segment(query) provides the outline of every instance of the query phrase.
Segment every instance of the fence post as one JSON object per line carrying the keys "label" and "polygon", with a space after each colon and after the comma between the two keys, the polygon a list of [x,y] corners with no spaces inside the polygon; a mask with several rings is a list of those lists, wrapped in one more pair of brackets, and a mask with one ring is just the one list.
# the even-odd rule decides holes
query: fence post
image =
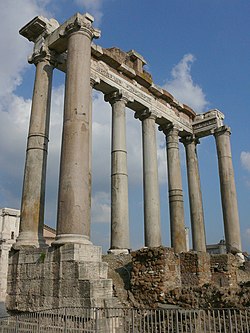
{"label": "fence post", "polygon": [[16,315],[16,322],[15,329],[15,333],[18,333],[18,315]]}
{"label": "fence post", "polygon": [[64,308],[64,333],[68,332],[67,331],[67,308]]}
{"label": "fence post", "polygon": [[94,308],[95,317],[94,315],[95,319],[95,332],[97,333],[98,331],[98,308]]}
{"label": "fence post", "polygon": [[38,312],[38,333],[40,333],[40,316],[41,312]]}
{"label": "fence post", "polygon": [[228,311],[229,317],[228,315],[229,319],[229,333],[233,333],[232,320],[231,316],[231,312],[229,308]]}

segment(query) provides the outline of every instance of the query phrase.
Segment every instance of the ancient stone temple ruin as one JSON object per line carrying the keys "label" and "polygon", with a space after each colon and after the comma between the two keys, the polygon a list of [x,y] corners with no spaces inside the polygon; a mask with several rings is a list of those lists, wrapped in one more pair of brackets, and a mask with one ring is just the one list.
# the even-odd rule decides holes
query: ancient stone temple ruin
{"label": "ancient stone temple ruin", "polygon": [[[7,304],[10,310],[30,310],[72,305],[87,306],[103,306],[114,302],[112,291],[112,280],[107,278],[107,263],[101,261],[101,248],[92,244],[90,237],[90,226],[91,192],[92,88],[102,92],[106,102],[110,103],[112,110],[111,189],[111,236],[110,253],[114,254],[127,253],[130,248],[128,212],[128,184],[126,134],[126,108],[132,109],[142,125],[145,247],[152,248],[161,247],[160,204],[157,165],[156,132],[157,126],[166,139],[171,235],[171,245],[175,253],[187,252],[186,243],[183,200],[179,150],[179,142],[185,146],[187,166],[193,251],[206,252],[205,230],[196,146],[204,136],[214,135],[218,157],[221,197],[224,221],[225,239],[228,252],[241,252],[241,244],[237,203],[230,144],[230,128],[223,124],[224,115],[219,110],[211,110],[203,114],[197,114],[190,107],[177,101],[170,93],[153,83],[152,76],[142,68],[146,63],[143,57],[135,51],[124,52],[117,48],[105,49],[91,42],[100,36],[100,31],[92,27],[93,19],[89,14],[82,15],[78,13],[61,25],[54,19],[49,20],[40,16],[35,18],[20,30],[20,34],[34,43],[34,51],[28,62],[35,64],[36,71],[26,155],[21,212],[20,233],[10,255]],[[46,166],[49,132],[52,77],[54,68],[66,73],[64,110],[58,198],[57,235],[51,247],[47,248],[43,237]]]}

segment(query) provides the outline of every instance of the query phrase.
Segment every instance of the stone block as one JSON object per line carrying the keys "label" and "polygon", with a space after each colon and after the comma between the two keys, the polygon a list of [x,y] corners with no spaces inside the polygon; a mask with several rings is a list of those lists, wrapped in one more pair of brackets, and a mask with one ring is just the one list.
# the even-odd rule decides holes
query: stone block
{"label": "stone block", "polygon": [[59,278],[63,280],[64,279],[70,279],[68,278],[74,279],[78,277],[78,263],[74,261],[62,261],[59,266]]}
{"label": "stone block", "polygon": [[79,247],[79,261],[82,262],[101,262],[102,260],[102,248],[99,246],[88,245],[80,244]]}
{"label": "stone block", "polygon": [[36,263],[41,261],[41,256],[43,252],[44,254],[46,250],[36,249],[30,249],[28,250],[23,250],[19,251],[18,256],[18,262],[19,264]]}
{"label": "stone block", "polygon": [[99,279],[97,278],[103,279],[107,279],[108,265],[107,263],[99,262],[80,262],[78,266],[78,275],[80,280]]}
{"label": "stone block", "polygon": [[74,260],[80,262],[80,261],[85,262],[90,262],[88,261],[96,262],[100,262],[101,260],[101,247],[96,246],[92,245],[78,244],[66,244],[60,247],[60,261],[67,261]]}
{"label": "stone block", "polygon": [[41,281],[40,288],[40,293],[41,297],[58,297],[58,288],[59,284],[57,279],[51,279],[45,278]]}

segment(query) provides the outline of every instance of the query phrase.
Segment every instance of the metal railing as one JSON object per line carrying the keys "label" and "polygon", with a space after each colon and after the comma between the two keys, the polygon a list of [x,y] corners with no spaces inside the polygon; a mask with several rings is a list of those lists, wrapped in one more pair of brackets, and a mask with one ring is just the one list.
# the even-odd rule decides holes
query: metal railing
{"label": "metal railing", "polygon": [[75,332],[88,333],[218,333],[250,333],[250,309],[208,309],[186,310],[178,309],[174,310],[166,309],[146,309],[124,308],[62,308],[32,313],[21,314],[0,319],[0,333],[32,333],[37,332],[41,333],[50,332],[71,333]]}

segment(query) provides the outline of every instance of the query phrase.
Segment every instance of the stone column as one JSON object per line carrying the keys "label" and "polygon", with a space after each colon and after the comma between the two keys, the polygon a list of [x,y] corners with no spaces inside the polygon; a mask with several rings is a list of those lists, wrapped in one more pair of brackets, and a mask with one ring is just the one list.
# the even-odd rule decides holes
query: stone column
{"label": "stone column", "polygon": [[105,101],[109,101],[112,106],[112,127],[111,162],[111,244],[109,252],[115,254],[124,253],[128,253],[129,246],[129,224],[128,201],[128,183],[127,160],[126,135],[126,118],[125,110],[127,99],[117,92],[105,96]]}
{"label": "stone column", "polygon": [[20,250],[23,247],[45,247],[45,241],[43,237],[44,215],[45,190],[47,158],[50,112],[51,94],[53,67],[50,63],[51,58],[48,53],[42,52],[40,55],[36,54],[30,62],[36,63],[36,74],[32,102],[28,138],[27,143],[26,160],[24,172],[24,176],[22,197],[20,223],[20,230],[19,235],[13,247]]}
{"label": "stone column", "polygon": [[[100,80],[96,78],[90,78],[90,98],[89,117],[89,148],[90,146],[89,153],[89,187],[91,192],[92,186],[92,146],[92,107],[93,103],[92,98],[92,93],[95,85],[100,82]],[[87,236],[90,238],[90,229],[89,227],[89,232]],[[92,197],[92,192],[90,194]]]}
{"label": "stone column", "polygon": [[144,198],[144,227],[145,247],[156,247],[161,246],[161,236],[160,213],[160,201],[159,192],[158,171],[157,150],[156,137],[156,133],[155,124],[156,116],[146,111],[138,116],[142,122],[142,132],[143,154],[143,176]]}
{"label": "stone column", "polygon": [[168,176],[169,198],[170,219],[171,233],[171,245],[176,253],[185,252],[186,248],[185,229],[184,214],[183,195],[180,163],[179,148],[179,136],[178,138],[179,129],[174,126],[168,126],[163,129],[166,136],[167,150]]}
{"label": "stone column", "polygon": [[186,154],[187,173],[188,179],[189,199],[190,209],[190,213],[192,232],[192,238],[193,250],[198,251],[206,252],[206,244],[205,233],[204,218],[200,180],[198,162],[196,147],[198,140],[191,136],[188,136],[180,140],[184,143]]}
{"label": "stone column", "polygon": [[65,97],[63,129],[61,154],[59,187],[58,202],[57,235],[54,244],[77,243],[91,244],[89,239],[90,231],[91,189],[90,186],[90,164],[89,160],[90,154],[89,123],[90,109],[90,94],[91,96],[90,81],[91,41],[93,37],[98,37],[98,31],[94,30],[92,26],[93,19],[88,13],[80,17],[73,23],[67,26],[65,30],[65,38],[68,38],[67,69],[66,74]]}
{"label": "stone column", "polygon": [[240,230],[238,210],[236,190],[234,176],[233,166],[232,161],[230,141],[230,128],[226,126],[223,126],[215,130],[214,134],[216,142],[220,182],[221,196],[223,213],[225,234],[226,245],[228,252],[239,252],[242,250],[241,243]]}

